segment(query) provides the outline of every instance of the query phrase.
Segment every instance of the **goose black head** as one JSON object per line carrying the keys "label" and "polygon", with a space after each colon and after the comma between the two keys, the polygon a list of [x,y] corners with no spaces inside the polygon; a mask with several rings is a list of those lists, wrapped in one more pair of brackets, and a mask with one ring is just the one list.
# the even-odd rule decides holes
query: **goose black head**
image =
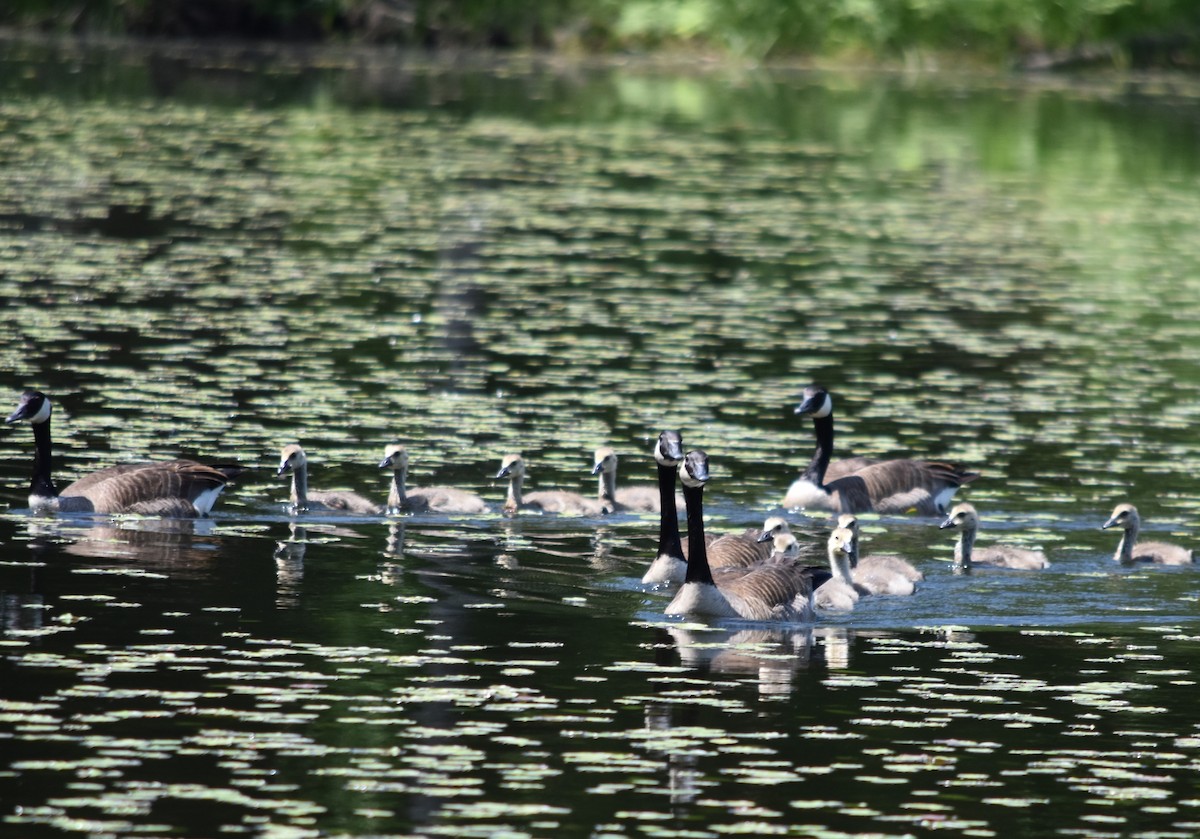
{"label": "goose black head", "polygon": [[710,478],[708,458],[705,452],[701,450],[694,450],[687,453],[680,466],[680,479],[683,485],[690,488],[703,487]]}
{"label": "goose black head", "polygon": [[25,421],[35,424],[47,421],[51,415],[51,404],[49,398],[40,391],[32,390],[26,390],[21,396],[16,408],[8,417],[6,422],[10,424]]}
{"label": "goose black head", "polygon": [[833,401],[828,392],[822,387],[813,385],[805,388],[800,403],[794,408],[794,413],[798,415],[807,415],[816,419],[830,416],[833,409]]}
{"label": "goose black head", "polygon": [[654,452],[655,459],[661,465],[674,467],[684,459],[684,453],[681,434],[677,431],[671,430],[665,430],[660,433]]}

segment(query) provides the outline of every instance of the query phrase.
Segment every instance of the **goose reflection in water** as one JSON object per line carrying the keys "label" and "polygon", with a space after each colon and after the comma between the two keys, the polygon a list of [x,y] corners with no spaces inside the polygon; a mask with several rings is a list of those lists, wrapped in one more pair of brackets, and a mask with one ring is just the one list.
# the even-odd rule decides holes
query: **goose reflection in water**
{"label": "goose reflection in water", "polygon": [[667,626],[666,630],[683,665],[709,672],[730,675],[746,675],[755,677],[759,693],[763,698],[787,696],[791,693],[795,671],[809,667],[812,649],[812,627],[757,629],[727,629],[690,625],[686,626]]}

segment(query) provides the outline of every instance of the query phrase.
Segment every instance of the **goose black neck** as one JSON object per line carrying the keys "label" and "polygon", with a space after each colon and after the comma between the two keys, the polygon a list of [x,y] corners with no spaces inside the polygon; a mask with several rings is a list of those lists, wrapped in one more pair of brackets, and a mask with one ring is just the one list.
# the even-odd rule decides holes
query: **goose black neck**
{"label": "goose black neck", "polygon": [[813,422],[817,445],[810,463],[802,477],[819,486],[824,486],[824,477],[832,456],[834,441],[834,430],[832,414],[824,417],[814,418]]}
{"label": "goose black neck", "polygon": [[660,533],[658,549],[658,555],[684,559],[682,548],[675,491],[676,473],[675,467],[659,463],[657,467],[660,496]]}
{"label": "goose black neck", "polygon": [[689,554],[685,579],[685,583],[715,584],[707,557],[704,533],[702,493],[703,495],[703,486],[689,487],[685,484],[682,489],[685,501],[688,526]]}
{"label": "goose black neck", "polygon": [[35,454],[33,472],[30,488],[30,495],[40,497],[55,497],[59,494],[52,481],[52,452],[50,420],[33,424],[33,429],[35,444]]}

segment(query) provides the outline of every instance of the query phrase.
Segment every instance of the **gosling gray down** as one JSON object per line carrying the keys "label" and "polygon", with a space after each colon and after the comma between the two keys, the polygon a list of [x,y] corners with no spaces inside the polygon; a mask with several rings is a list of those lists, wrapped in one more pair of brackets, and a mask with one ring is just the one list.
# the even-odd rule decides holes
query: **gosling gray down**
{"label": "gosling gray down", "polygon": [[409,512],[432,512],[478,514],[489,512],[489,507],[479,495],[468,491],[446,486],[417,487],[407,488],[407,474],[409,462],[409,455],[405,445],[393,443],[385,447],[383,459],[379,462],[379,469],[392,469],[392,475],[386,507],[388,513]]}
{"label": "gosling gray down", "polygon": [[664,612],[669,615],[695,615],[718,618],[738,618],[763,621],[808,621],[812,619],[812,585],[809,571],[794,561],[765,561],[746,567],[714,569],[709,564],[703,522],[703,488],[710,478],[707,455],[703,451],[695,450],[687,454],[680,466],[680,478],[683,488],[688,524],[688,565],[684,582]]}
{"label": "gosling gray down", "polygon": [[908,596],[915,592],[915,583],[924,580],[924,575],[907,560],[895,554],[873,554],[860,558],[859,546],[861,538],[860,524],[856,515],[847,513],[839,516],[837,525],[852,532],[850,563],[852,581],[865,593],[876,595]]}
{"label": "gosling gray down", "polygon": [[376,515],[383,512],[383,507],[352,491],[309,491],[308,486],[308,463],[305,451],[299,444],[288,444],[282,448],[277,477],[281,477],[291,469],[292,475],[290,498],[290,507],[293,512],[333,512],[360,515]]}
{"label": "gosling gray down", "polygon": [[1116,561],[1125,563],[1142,562],[1166,565],[1181,565],[1194,563],[1194,551],[1175,544],[1155,541],[1137,542],[1137,538],[1141,524],[1138,512],[1134,504],[1122,503],[1116,506],[1108,520],[1102,526],[1102,530],[1120,526],[1123,530],[1123,534],[1114,557]]}
{"label": "gosling gray down", "polygon": [[603,516],[611,511],[598,499],[585,497],[577,493],[561,490],[549,490],[523,493],[523,484],[526,478],[526,465],[521,454],[509,454],[503,457],[500,469],[496,475],[496,479],[509,478],[508,489],[503,511],[507,515],[513,515],[522,510],[586,516]]}
{"label": "gosling gray down", "polygon": [[16,408],[6,419],[9,424],[28,421],[33,429],[35,445],[33,470],[29,493],[29,507],[36,513],[81,513],[126,514],[182,518],[206,516],[229,481],[244,470],[239,466],[210,466],[195,461],[182,459],[167,461],[118,465],[95,471],[58,490],[52,479],[51,401],[44,393],[28,389],[22,395]]}
{"label": "gosling gray down", "polygon": [[978,513],[970,503],[960,503],[953,508],[947,518],[940,525],[941,529],[956,528],[961,532],[955,549],[955,570],[968,570],[974,565],[1021,570],[1042,570],[1050,565],[1043,551],[998,544],[974,551],[974,545],[979,525]]}
{"label": "gosling gray down", "polygon": [[813,602],[816,609],[826,611],[851,611],[860,599],[860,591],[855,585],[852,578],[851,559],[855,537],[850,529],[838,526],[831,533],[827,541],[827,550],[832,577],[814,590]]}
{"label": "gosling gray down", "polygon": [[[655,485],[641,484],[617,488],[617,474],[618,458],[614,449],[608,446],[601,446],[595,450],[592,474],[598,476],[598,499],[612,511],[651,512],[662,512],[662,503],[659,487]],[[676,498],[676,504],[680,504],[681,498]]]}
{"label": "gosling gray down", "polygon": [[976,479],[979,475],[947,462],[906,459],[875,461],[863,457],[831,463],[834,439],[833,399],[823,387],[809,386],[794,413],[812,417],[817,445],[810,464],[790,486],[781,505],[786,508],[822,509],[842,513],[874,512],[893,513],[915,512],[921,515],[943,515],[960,485]]}

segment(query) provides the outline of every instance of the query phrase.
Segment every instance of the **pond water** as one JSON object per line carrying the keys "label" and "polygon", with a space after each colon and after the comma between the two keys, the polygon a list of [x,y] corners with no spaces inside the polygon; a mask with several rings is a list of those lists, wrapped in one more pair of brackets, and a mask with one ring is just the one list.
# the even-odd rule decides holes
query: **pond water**
{"label": "pond water", "polygon": [[[16,836],[521,836],[926,835],[1194,836],[1200,828],[1200,719],[1194,709],[1200,652],[1200,571],[1117,566],[1114,534],[1098,530],[1116,501],[1135,501],[1153,537],[1195,544],[1200,321],[1200,83],[1179,77],[1084,81],[943,75],[826,74],[693,66],[436,63],[393,54],[0,44],[0,289],[8,338],[0,346],[11,404],[29,386],[53,396],[59,482],[113,462],[185,455],[252,466],[204,521],[50,519],[25,510],[33,440],[23,424],[0,436],[0,834]],[[962,493],[986,519],[981,537],[1044,547],[1053,563],[1044,573],[951,573],[952,539],[930,519],[863,515],[867,549],[904,553],[927,577],[912,598],[875,598],[809,626],[710,624],[663,618],[666,596],[638,582],[657,543],[654,517],[289,516],[278,448],[298,439],[310,453],[312,486],[386,495],[377,461],[396,438],[413,451],[411,482],[462,485],[500,502],[499,458],[522,450],[534,486],[592,490],[591,450],[606,442],[620,451],[622,482],[652,482],[651,444],[664,427],[711,456],[708,528],[736,531],[763,520],[812,451],[812,426],[791,414],[797,392],[816,381],[835,393],[840,448],[954,459],[983,473]],[[828,517],[791,514],[802,543],[819,559]]]}

